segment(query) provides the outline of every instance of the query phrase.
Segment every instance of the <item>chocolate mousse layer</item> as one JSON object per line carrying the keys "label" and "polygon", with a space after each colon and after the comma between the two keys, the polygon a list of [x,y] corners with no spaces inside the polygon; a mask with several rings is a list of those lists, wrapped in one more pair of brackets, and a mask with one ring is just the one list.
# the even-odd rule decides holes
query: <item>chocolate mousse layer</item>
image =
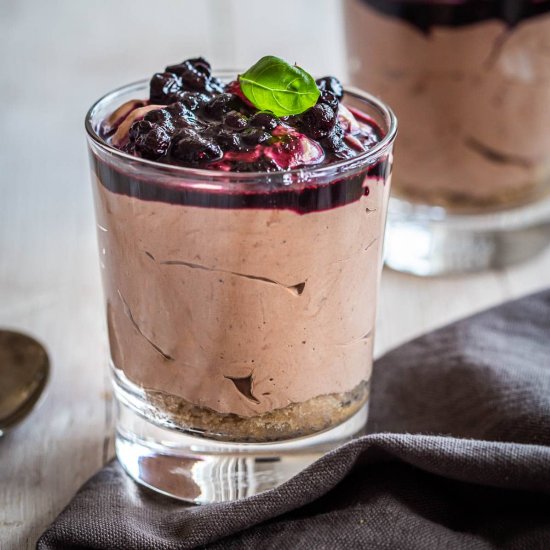
{"label": "chocolate mousse layer", "polygon": [[[147,392],[147,399],[158,407],[158,418],[171,425],[224,438],[250,441],[275,440],[313,433],[344,421],[364,404],[368,395],[382,235],[389,188],[383,181],[389,174],[388,161],[380,163],[368,176],[367,169],[332,184],[295,189],[297,205],[302,195],[308,197],[306,204],[319,203],[319,210],[278,207],[276,193],[255,196],[257,204],[263,195],[264,207],[219,207],[220,196],[205,191],[201,206],[187,204],[182,196],[173,202],[173,188],[149,201],[111,189],[147,189],[147,185],[95,158],[95,185],[99,240],[107,301],[110,345],[113,363],[130,382]],[[328,205],[325,190],[333,186],[347,191],[334,194],[334,203]],[[209,197],[215,197],[211,207],[205,205]],[[281,206],[290,199],[283,193]]]}
{"label": "chocolate mousse layer", "polygon": [[395,194],[415,202],[442,205],[451,210],[472,212],[528,202],[548,193],[550,184],[550,64],[547,59],[550,48],[550,1],[480,2],[346,0],[345,6],[351,78],[355,84],[368,88],[393,106],[400,121],[400,154],[393,182]]}

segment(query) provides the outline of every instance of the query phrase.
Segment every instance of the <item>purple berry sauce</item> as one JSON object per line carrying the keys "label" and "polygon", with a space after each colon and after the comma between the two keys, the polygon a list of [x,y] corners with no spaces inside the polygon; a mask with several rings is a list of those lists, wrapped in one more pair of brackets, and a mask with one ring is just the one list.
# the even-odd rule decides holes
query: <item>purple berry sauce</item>
{"label": "purple berry sauce", "polygon": [[[380,142],[384,134],[373,119],[360,112],[347,109],[340,103],[345,93],[341,84],[335,77],[325,77],[316,81],[320,94],[317,104],[299,115],[278,117],[268,112],[258,111],[244,96],[237,81],[225,84],[212,75],[209,63],[202,58],[194,58],[166,68],[163,73],[157,73],[150,79],[150,100],[136,101],[124,108],[122,114],[104,124],[99,134],[106,142],[130,155],[164,164],[228,172],[283,172],[297,168],[328,165],[357,156]],[[117,170],[95,157],[92,164],[99,179],[110,191],[149,201],[159,201],[194,206],[222,208],[263,208],[288,209],[303,213],[328,209],[355,201],[369,192],[364,182],[368,178],[385,180],[391,167],[386,158],[358,173],[327,184],[295,187],[282,185],[269,191],[223,192],[196,189],[186,186],[168,186]]]}
{"label": "purple berry sauce", "polygon": [[387,15],[405,20],[425,33],[429,33],[431,29],[436,26],[454,27],[467,25],[486,20],[497,19],[505,22],[508,26],[513,27],[525,19],[541,15],[550,11],[550,0],[361,0],[379,11]]}

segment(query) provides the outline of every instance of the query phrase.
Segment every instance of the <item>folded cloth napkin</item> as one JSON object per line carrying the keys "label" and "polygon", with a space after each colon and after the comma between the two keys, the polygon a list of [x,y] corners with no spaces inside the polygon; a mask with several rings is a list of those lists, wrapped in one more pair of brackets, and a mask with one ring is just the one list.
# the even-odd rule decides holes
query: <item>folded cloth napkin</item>
{"label": "folded cloth napkin", "polygon": [[117,462],[112,462],[87,482],[38,542],[38,549],[156,549],[169,550],[199,547],[231,549],[256,548],[330,549],[373,548],[393,549],[512,548],[550,548],[550,290],[494,308],[421,337],[383,356],[375,365],[369,427],[370,434],[338,448],[277,489],[236,502],[201,506],[184,505],[139,487],[126,476]]}

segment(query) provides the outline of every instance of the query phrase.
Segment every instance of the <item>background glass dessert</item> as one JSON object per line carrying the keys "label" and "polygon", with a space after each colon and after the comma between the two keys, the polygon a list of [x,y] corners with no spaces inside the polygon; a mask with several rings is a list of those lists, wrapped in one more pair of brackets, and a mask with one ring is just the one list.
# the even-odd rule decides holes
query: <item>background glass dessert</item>
{"label": "background glass dessert", "polygon": [[[402,249],[390,244],[404,238],[403,225],[408,217],[413,225],[427,224],[443,243],[425,240],[423,248],[433,252],[418,252],[426,261],[403,267],[414,272],[426,270],[430,273],[476,269],[519,259],[538,250],[535,240],[516,234],[514,244],[501,233],[497,235],[499,248],[487,234],[503,229],[523,231],[550,220],[549,213],[532,213],[524,206],[546,201],[550,187],[550,70],[547,53],[550,46],[550,2],[527,0],[510,1],[378,0],[346,0],[345,7],[351,81],[366,86],[393,106],[401,122],[401,150],[393,185],[395,196],[413,206],[396,201],[394,219],[400,223],[399,237],[389,237],[389,263],[398,269],[403,261]],[[467,215],[482,215],[513,209],[521,219],[508,224],[502,216],[484,220]],[[444,218],[462,232],[459,237],[446,238],[436,222]],[[464,262],[441,257],[443,248],[453,249],[453,240],[460,243]],[[414,210],[414,205],[441,206],[440,210]],[[464,231],[475,233],[468,243]],[[547,229],[543,228],[542,241],[547,239]]]}
{"label": "background glass dessert", "polygon": [[[116,143],[127,152],[115,149],[101,137],[100,123],[127,100],[144,97],[148,86],[140,83],[109,94],[92,108],[88,120],[99,239],[107,305],[109,336],[119,406],[118,454],[126,468],[143,483],[155,468],[157,478],[166,475],[166,447],[161,461],[151,461],[151,440],[169,442],[193,461],[193,445],[209,449],[217,468],[237,446],[247,459],[255,458],[258,448],[245,453],[246,445],[261,443],[275,457],[282,452],[275,441],[294,442],[296,437],[312,436],[316,441],[303,440],[292,452],[293,465],[277,469],[264,488],[280,482],[337,443],[357,432],[364,425],[372,359],[373,330],[395,123],[388,110],[362,93],[347,93],[346,104],[356,111],[357,119],[341,107],[343,132],[360,138],[371,150],[328,161],[321,142],[294,132],[289,124],[278,124],[291,148],[276,155],[277,139],[207,160],[212,168],[167,165],[128,155],[142,128],[134,127],[134,138]],[[178,494],[179,482],[161,490],[179,497],[202,501],[228,498],[212,495],[212,478],[197,477],[192,493]],[[127,459],[129,448],[146,447],[148,474],[134,469]],[[295,162],[299,169],[270,171],[266,158],[278,163]],[[133,112],[150,106],[135,103]],[[230,475],[217,483],[232,484]],[[120,128],[128,112],[116,124]],[[108,127],[111,137],[118,130]]]}

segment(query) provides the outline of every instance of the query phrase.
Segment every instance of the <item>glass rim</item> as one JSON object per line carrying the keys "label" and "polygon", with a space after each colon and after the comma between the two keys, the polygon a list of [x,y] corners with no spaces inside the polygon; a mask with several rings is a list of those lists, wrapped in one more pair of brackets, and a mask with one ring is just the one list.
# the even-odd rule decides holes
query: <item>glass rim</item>
{"label": "glass rim", "polygon": [[[382,140],[370,149],[354,157],[324,165],[312,165],[290,170],[271,172],[262,171],[244,172],[236,172],[187,167],[157,162],[132,155],[122,151],[106,142],[97,132],[93,124],[93,117],[101,106],[132,90],[141,90],[149,84],[149,79],[142,79],[120,86],[108,92],[95,101],[87,112],[85,118],[85,129],[88,137],[93,144],[105,152],[118,158],[122,161],[129,161],[136,166],[141,166],[145,169],[156,170],[183,178],[192,178],[198,180],[218,180],[226,182],[230,180],[247,181],[256,181],[260,179],[274,179],[281,178],[285,180],[296,177],[301,181],[331,175],[335,172],[341,174],[367,165],[381,156],[393,143],[397,134],[397,119],[392,109],[385,103],[377,97],[354,86],[344,86],[345,93],[369,104],[379,111],[387,125],[387,130]],[[229,71],[217,71],[217,76],[229,73]],[[239,71],[231,71],[232,76]]]}

